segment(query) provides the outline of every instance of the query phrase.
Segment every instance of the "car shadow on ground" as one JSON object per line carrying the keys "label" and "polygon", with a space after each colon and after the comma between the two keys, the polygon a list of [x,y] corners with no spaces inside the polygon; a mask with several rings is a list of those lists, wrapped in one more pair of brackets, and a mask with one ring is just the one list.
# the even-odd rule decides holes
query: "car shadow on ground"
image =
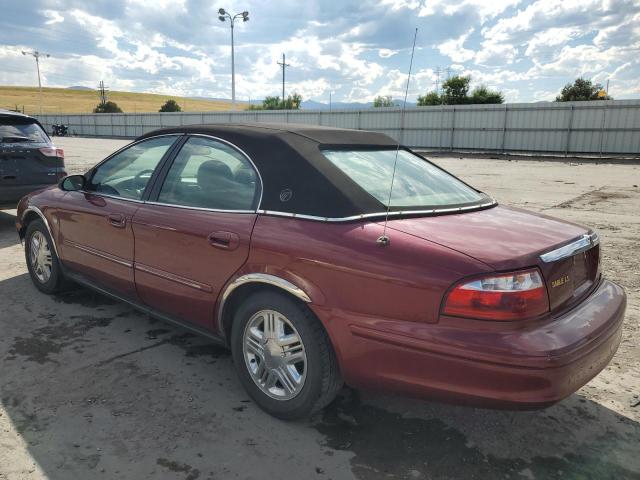
{"label": "car shadow on ground", "polygon": [[335,402],[308,422],[280,422],[259,411],[249,400],[236,379],[228,352],[185,330],[141,315],[127,306],[81,287],[57,296],[44,296],[33,287],[26,273],[0,282],[0,297],[3,309],[0,343],[0,403],[19,441],[2,444],[8,455],[18,458],[17,450],[23,449],[49,479],[86,478],[176,478],[192,480],[200,478],[354,478],[365,479],[410,478],[590,478],[607,479],[640,478],[640,463],[637,457],[640,424],[576,394],[553,408],[536,412],[505,412],[442,405],[344,389]]}
{"label": "car shadow on ground", "polygon": [[20,242],[15,228],[15,222],[16,218],[13,210],[0,210],[0,248],[9,247]]}

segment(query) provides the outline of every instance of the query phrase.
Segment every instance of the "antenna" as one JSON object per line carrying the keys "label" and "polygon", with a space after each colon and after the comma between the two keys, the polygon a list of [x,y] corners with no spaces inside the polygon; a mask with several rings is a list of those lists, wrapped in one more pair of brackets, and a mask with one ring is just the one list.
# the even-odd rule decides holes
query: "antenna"
{"label": "antenna", "polygon": [[[395,155],[393,171],[387,205],[383,234],[376,240],[377,244],[384,247],[390,245],[390,240],[386,233],[388,220],[390,209],[390,205],[395,177],[396,170],[399,151],[401,144],[402,138],[399,138]],[[404,127],[404,117],[406,109],[408,91],[411,75],[413,61],[418,30],[417,26],[414,35],[411,57],[405,92],[404,101],[401,113],[400,128],[400,135],[401,137]]]}

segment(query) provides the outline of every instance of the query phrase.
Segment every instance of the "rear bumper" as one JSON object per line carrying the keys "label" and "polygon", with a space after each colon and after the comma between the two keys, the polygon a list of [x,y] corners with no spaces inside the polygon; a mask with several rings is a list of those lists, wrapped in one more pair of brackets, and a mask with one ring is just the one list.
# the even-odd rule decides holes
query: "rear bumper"
{"label": "rear bumper", "polygon": [[19,185],[8,185],[0,183],[0,203],[6,204],[7,203],[17,203],[22,197],[32,192],[55,185],[58,181],[57,178],[53,178],[50,183],[41,184]]}
{"label": "rear bumper", "polygon": [[497,329],[495,324],[486,322],[424,324],[358,317],[313,307],[325,323],[336,348],[345,380],[354,387],[378,389],[449,402],[496,408],[542,408],[571,395],[595,376],[609,363],[620,343],[627,298],[622,288],[605,279],[589,297],[573,309],[558,317],[517,328]]}

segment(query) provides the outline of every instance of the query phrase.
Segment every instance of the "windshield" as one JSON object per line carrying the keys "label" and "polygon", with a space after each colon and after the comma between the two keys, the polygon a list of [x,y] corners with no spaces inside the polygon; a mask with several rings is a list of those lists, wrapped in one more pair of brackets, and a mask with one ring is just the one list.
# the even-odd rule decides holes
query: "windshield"
{"label": "windshield", "polygon": [[47,143],[47,136],[37,123],[28,120],[7,118],[0,117],[0,142],[6,143],[29,142]]}
{"label": "windshield", "polygon": [[[397,209],[423,209],[473,203],[483,200],[485,196],[441,169],[412,153],[402,149],[397,152],[397,163],[391,198],[390,207]],[[361,187],[385,206],[389,200],[389,195],[396,151],[392,150],[323,150],[322,153],[337,167]]]}

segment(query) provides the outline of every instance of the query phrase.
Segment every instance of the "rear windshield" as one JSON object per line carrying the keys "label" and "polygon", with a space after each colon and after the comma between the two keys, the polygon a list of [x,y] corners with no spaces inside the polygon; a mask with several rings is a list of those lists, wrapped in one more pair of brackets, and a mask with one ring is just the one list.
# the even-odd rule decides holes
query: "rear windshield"
{"label": "rear windshield", "polygon": [[47,143],[47,136],[37,123],[28,120],[7,118],[8,117],[0,117],[0,142],[5,143],[32,142]]}
{"label": "rear windshield", "polygon": [[[456,178],[420,157],[408,151],[400,149],[397,153],[397,163],[390,204],[391,209],[424,209],[474,203],[486,199],[485,195],[473,189]],[[324,156],[362,188],[385,206],[389,200],[396,150],[322,150]]]}

